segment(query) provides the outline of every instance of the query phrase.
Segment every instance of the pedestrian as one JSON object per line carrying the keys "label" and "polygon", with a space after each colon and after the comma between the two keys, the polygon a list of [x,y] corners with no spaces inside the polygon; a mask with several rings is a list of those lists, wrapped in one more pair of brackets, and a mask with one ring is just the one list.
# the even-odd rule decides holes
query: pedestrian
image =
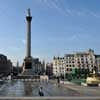
{"label": "pedestrian", "polygon": [[43,89],[43,87],[40,87],[39,90],[39,94],[40,96],[44,96]]}
{"label": "pedestrian", "polygon": [[60,79],[61,78],[57,77],[58,88],[60,85]]}
{"label": "pedestrian", "polygon": [[58,76],[57,78],[57,82],[59,85],[60,81],[60,78]]}

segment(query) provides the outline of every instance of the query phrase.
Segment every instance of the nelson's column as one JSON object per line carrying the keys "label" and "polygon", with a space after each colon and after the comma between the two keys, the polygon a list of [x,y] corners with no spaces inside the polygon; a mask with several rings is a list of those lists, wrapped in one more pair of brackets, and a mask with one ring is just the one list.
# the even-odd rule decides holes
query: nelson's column
{"label": "nelson's column", "polygon": [[32,72],[32,62],[31,49],[31,24],[32,18],[31,13],[29,8],[27,11],[26,21],[27,23],[27,27],[26,40],[26,56],[24,60],[23,67],[23,73],[25,74],[29,74],[30,72],[31,70]]}

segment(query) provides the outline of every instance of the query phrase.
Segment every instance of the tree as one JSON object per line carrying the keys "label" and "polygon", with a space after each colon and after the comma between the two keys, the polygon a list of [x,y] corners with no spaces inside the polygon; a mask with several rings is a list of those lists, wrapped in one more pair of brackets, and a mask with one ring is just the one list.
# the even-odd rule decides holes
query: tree
{"label": "tree", "polygon": [[72,80],[72,74],[70,74],[72,73],[68,74],[67,78],[69,82],[70,81]]}

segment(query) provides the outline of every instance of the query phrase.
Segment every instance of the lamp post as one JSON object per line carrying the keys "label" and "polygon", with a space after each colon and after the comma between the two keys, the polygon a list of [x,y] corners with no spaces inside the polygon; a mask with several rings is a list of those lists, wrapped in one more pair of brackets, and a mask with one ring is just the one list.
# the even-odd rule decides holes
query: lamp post
{"label": "lamp post", "polygon": [[65,80],[65,73],[66,75],[65,70],[65,66],[64,69],[64,82]]}
{"label": "lamp post", "polygon": [[66,75],[65,71],[66,67],[65,65],[66,65],[64,61],[63,68],[63,74],[64,76],[63,85],[65,80],[65,73]]}
{"label": "lamp post", "polygon": [[13,67],[12,65],[11,72],[11,79],[13,79]]}
{"label": "lamp post", "polygon": [[17,67],[17,74],[18,72],[17,76],[19,73],[19,63],[18,60],[16,65]]}

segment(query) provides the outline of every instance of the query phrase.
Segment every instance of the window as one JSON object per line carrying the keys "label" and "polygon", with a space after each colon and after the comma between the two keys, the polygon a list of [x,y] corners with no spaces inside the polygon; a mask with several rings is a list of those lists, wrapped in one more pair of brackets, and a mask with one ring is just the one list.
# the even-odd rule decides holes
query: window
{"label": "window", "polygon": [[68,62],[71,63],[71,61]]}
{"label": "window", "polygon": [[93,67],[93,65],[90,66]]}
{"label": "window", "polygon": [[68,65],[65,66],[68,67]]}
{"label": "window", "polygon": [[67,71],[69,71],[69,68],[67,68]]}
{"label": "window", "polygon": [[85,63],[83,61],[80,63]]}
{"label": "window", "polygon": [[78,63],[80,63],[79,60]]}

